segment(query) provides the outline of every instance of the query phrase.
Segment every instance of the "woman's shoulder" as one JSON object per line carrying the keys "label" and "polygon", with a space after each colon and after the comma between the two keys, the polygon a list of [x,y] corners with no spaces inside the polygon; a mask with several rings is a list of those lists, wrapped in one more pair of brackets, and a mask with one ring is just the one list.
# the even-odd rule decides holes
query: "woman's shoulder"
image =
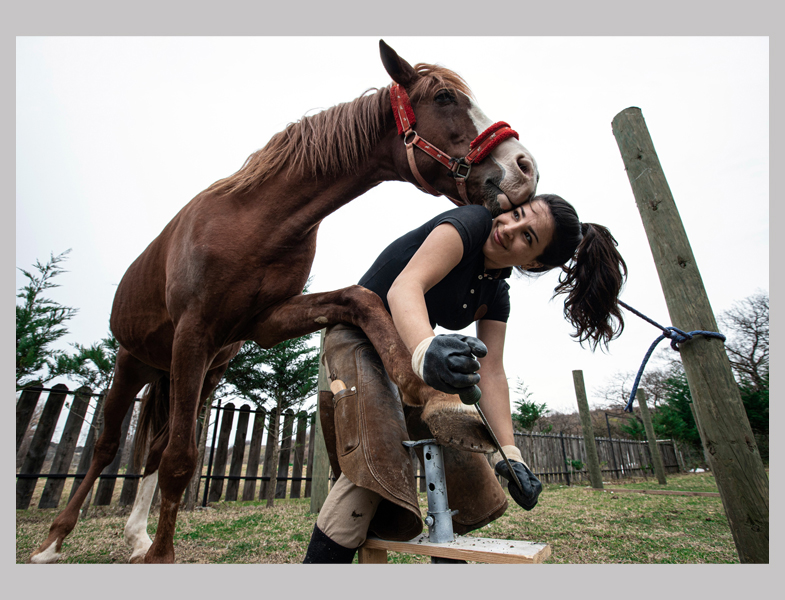
{"label": "woman's shoulder", "polygon": [[464,243],[465,249],[482,246],[490,233],[493,221],[491,213],[485,207],[476,205],[469,205],[456,208],[441,214],[434,220],[433,227],[446,223],[452,224],[458,231]]}

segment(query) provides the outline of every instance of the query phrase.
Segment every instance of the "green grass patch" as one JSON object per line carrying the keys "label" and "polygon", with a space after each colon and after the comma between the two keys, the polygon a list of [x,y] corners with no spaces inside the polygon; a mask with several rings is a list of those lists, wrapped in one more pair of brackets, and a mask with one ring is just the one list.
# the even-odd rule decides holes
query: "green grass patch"
{"label": "green grass patch", "polygon": [[[663,564],[707,563],[739,563],[738,557],[721,501],[719,497],[675,496],[595,492],[586,487],[546,484],[538,506],[528,513],[511,501],[507,512],[496,521],[470,534],[477,537],[526,540],[551,544],[552,556],[546,562],[555,564],[630,563]],[[210,508],[180,513],[174,540],[177,563],[217,564],[301,563],[317,516],[310,513],[310,499],[276,500],[274,508],[267,508],[264,502],[215,503]],[[121,564],[127,562],[131,552],[122,539],[129,510],[112,507],[92,507],[63,544],[63,563]],[[50,525],[59,509],[31,509],[16,512],[16,563],[25,563],[34,549],[45,539]],[[666,489],[680,491],[717,491],[713,475],[705,473],[668,476],[668,486],[659,486],[655,479],[622,483],[614,481],[605,486],[634,489]],[[430,557],[389,552],[387,561],[394,564],[429,564]],[[156,530],[157,514],[153,509],[148,529],[152,538]],[[420,494],[421,512],[426,515],[427,503],[425,494]]]}

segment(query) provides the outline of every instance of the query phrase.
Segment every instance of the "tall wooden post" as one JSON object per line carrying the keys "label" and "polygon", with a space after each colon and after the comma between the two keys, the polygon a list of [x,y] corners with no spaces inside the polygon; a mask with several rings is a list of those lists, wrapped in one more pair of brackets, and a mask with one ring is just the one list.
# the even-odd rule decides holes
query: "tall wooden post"
{"label": "tall wooden post", "polygon": [[[329,479],[330,465],[320,421],[319,401],[317,397],[317,411],[314,425],[316,429],[314,444],[314,464],[312,476],[310,512],[316,514],[321,510],[329,492]],[[328,375],[320,359],[318,378],[318,394],[325,390],[329,390]],[[325,330],[321,330],[320,356],[323,351]]]}
{"label": "tall wooden post", "polygon": [[636,395],[649,445],[651,455],[656,476],[660,485],[666,485],[666,481],[665,470],[661,454],[658,447],[651,417],[646,401],[646,394],[644,390],[638,389]]}
{"label": "tall wooden post", "polygon": [[587,459],[589,475],[592,488],[599,489],[603,489],[601,470],[591,418],[583,376],[582,370],[573,370],[572,373],[583,433]]}
{"label": "tall wooden post", "polygon": [[[761,457],[753,436],[722,340],[697,335],[693,340],[680,344],[682,359],[703,438],[741,563],[769,563],[769,485]],[[685,331],[701,330],[719,331],[687,236],[640,110],[632,106],[613,118],[612,127],[647,235],[673,326]]]}

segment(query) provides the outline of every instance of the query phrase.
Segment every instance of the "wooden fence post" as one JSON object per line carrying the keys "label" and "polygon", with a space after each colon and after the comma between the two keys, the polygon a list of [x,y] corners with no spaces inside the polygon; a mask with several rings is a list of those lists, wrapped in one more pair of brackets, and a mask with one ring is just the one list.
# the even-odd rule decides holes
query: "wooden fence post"
{"label": "wooden fence post", "polygon": [[212,407],[212,395],[210,401],[210,408],[205,417],[205,427],[209,428],[210,418],[214,408],[216,416],[213,425],[213,431],[208,462],[204,491],[202,498],[202,508],[206,507],[208,502],[209,491],[211,487],[212,478],[212,472],[218,429],[218,423],[221,413],[220,411],[222,402],[220,398],[216,407]]}
{"label": "wooden fence post", "polygon": [[[49,473],[51,475],[64,475],[68,474],[75,449],[80,433],[92,391],[89,387],[83,386],[76,391],[55,454]],[[65,483],[65,478],[49,478],[46,483],[38,507],[42,508],[56,508],[59,503]]]}
{"label": "wooden fence post", "polygon": [[265,447],[265,452],[263,464],[262,476],[268,479],[261,481],[260,489],[259,500],[267,500],[268,485],[274,485],[276,477],[273,476],[273,464],[274,444],[278,435],[279,428],[275,421],[277,411],[274,407],[269,414],[267,437]]}
{"label": "wooden fence post", "polygon": [[196,467],[187,487],[183,498],[182,505],[186,511],[194,511],[198,497],[206,450],[206,445],[208,432],[209,416],[213,397],[212,393],[203,405],[200,417],[197,421],[197,428],[196,433],[197,441],[197,462]]}
{"label": "wooden fence post", "polygon": [[306,431],[308,420],[308,416],[306,412],[300,411],[297,416],[297,430],[294,449],[292,481],[290,492],[290,498],[300,498],[301,492],[305,449]]}
{"label": "wooden fence post", "polygon": [[255,496],[256,480],[261,450],[261,446],[264,429],[264,422],[266,418],[266,411],[258,408],[255,412],[252,428],[252,434],[249,449],[249,454],[246,467],[246,479],[244,483],[242,498],[243,501],[253,501]]}
{"label": "wooden fence post", "polygon": [[[238,420],[229,471],[229,477],[239,477],[242,472],[243,461],[245,450],[247,431],[250,414],[250,406],[244,405],[238,409]],[[236,501],[239,491],[240,479],[229,479],[227,482],[225,498],[226,501]]]}
{"label": "wooden fence post", "polygon": [[[728,358],[720,339],[696,335],[692,340],[680,344],[680,353],[712,468],[739,555],[741,563],[769,563],[769,481],[743,406]],[[612,127],[645,229],[673,325],[684,331],[702,330],[716,332],[717,326],[690,244],[640,109],[633,107],[620,112],[613,120]]]}
{"label": "wooden fence post", "polygon": [[281,499],[286,497],[286,493],[289,473],[289,465],[291,453],[294,416],[292,408],[284,410],[284,422],[280,448],[278,465],[276,489],[275,492],[275,498]]}
{"label": "wooden fence post", "polygon": [[575,392],[578,405],[582,428],[590,481],[593,488],[599,489],[603,489],[602,477],[595,439],[584,381],[582,370],[572,370]]}
{"label": "wooden fence post", "polygon": [[310,428],[308,446],[308,452],[304,498],[311,498],[311,483],[313,476],[314,449],[315,445],[315,438],[316,430],[315,423],[317,415],[316,410],[309,419],[310,423]]}
{"label": "wooden fence post", "polygon": [[212,480],[209,495],[209,502],[216,502],[220,500],[224,486],[224,477],[226,473],[226,464],[228,456],[228,446],[234,417],[235,409],[234,404],[230,402],[225,405],[221,417],[221,423],[218,444],[216,449],[213,467],[213,477],[220,477],[217,479]]}
{"label": "wooden fence post", "polygon": [[[319,397],[317,403],[317,415],[315,421],[316,432],[315,436],[314,467],[312,477],[310,512],[314,514],[319,513],[329,493],[329,481],[330,465],[320,421]],[[319,360],[318,391],[320,398],[322,391],[329,391],[329,384],[328,375],[321,360]],[[325,329],[321,333],[321,341],[320,356],[323,351]]]}
{"label": "wooden fence post", "polygon": [[16,405],[16,452],[19,452],[25,434],[28,428],[41,394],[41,384],[36,382],[27,386],[22,392],[19,400]]}
{"label": "wooden fence post", "polygon": [[136,399],[132,407],[132,413],[138,407],[136,425],[133,435],[130,440],[128,456],[128,460],[126,468],[126,476],[123,482],[120,495],[118,502],[118,506],[130,506],[134,503],[140,479],[138,475],[143,471],[144,465],[142,464],[137,465],[134,459],[137,441],[140,437],[140,431],[141,429],[138,417],[141,415],[141,401]]}
{"label": "wooden fence post", "polygon": [[636,395],[647,438],[656,476],[660,485],[666,485],[666,476],[661,453],[658,447],[651,417],[646,401],[646,394],[644,390],[638,389]]}
{"label": "wooden fence post", "polygon": [[[39,474],[46,458],[50,442],[69,388],[63,384],[55,385],[49,394],[26,456],[21,469],[21,474]],[[29,505],[37,483],[37,478],[23,478],[16,481],[16,509],[27,509]]]}
{"label": "wooden fence post", "polygon": [[[105,393],[101,393],[97,398],[96,405],[85,442],[82,450],[77,468],[77,473],[85,474],[89,468],[91,463],[96,439],[101,427],[102,419],[102,410]],[[73,481],[69,497],[69,503],[84,478],[82,477],[75,477]],[[92,496],[90,494],[83,503],[84,508],[88,506]]]}
{"label": "wooden fence post", "polygon": [[559,436],[563,461],[563,465],[566,482],[567,486],[570,486],[570,477],[569,472],[570,464],[568,461],[565,449],[564,439],[563,432],[560,432]]}
{"label": "wooden fence post", "polygon": [[[102,475],[116,475],[118,474],[124,448],[128,434],[131,419],[134,409],[134,403],[132,403],[128,410],[121,425],[119,448],[112,462],[102,471]],[[116,482],[116,477],[101,478],[100,475],[94,496],[93,503],[96,506],[103,506],[110,505]]]}

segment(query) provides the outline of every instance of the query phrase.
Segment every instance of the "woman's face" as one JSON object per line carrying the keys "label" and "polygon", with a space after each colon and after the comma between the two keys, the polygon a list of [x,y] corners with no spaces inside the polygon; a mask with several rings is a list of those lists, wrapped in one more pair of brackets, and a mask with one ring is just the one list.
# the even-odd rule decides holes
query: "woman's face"
{"label": "woman's face", "polygon": [[509,212],[503,213],[494,219],[491,233],[483,247],[486,268],[495,269],[513,266],[520,266],[525,269],[541,266],[536,260],[552,240],[554,229],[553,219],[547,204],[541,200],[535,200]]}

